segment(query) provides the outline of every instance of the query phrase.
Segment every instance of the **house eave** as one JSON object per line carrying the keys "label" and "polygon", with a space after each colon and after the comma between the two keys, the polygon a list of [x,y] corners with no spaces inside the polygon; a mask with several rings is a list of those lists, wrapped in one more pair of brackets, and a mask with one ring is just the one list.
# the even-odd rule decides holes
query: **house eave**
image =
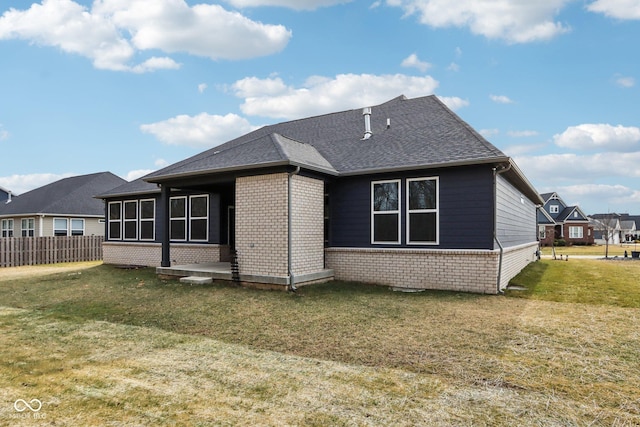
{"label": "house eave", "polygon": [[371,168],[339,173],[340,175],[345,177],[354,176],[389,173],[415,170],[444,168],[485,164],[499,164],[508,161],[509,157],[494,157],[496,158],[491,158],[475,160],[468,160],[451,162],[447,162],[423,164],[409,165],[393,167]]}
{"label": "house eave", "polygon": [[292,166],[312,171],[335,176],[340,175],[337,171],[319,166],[311,165],[300,162],[285,160],[270,162],[220,168],[203,170],[181,173],[164,175],[145,179],[143,178],[146,182],[160,184],[179,179],[194,178],[205,175],[224,174],[235,173],[265,169]]}

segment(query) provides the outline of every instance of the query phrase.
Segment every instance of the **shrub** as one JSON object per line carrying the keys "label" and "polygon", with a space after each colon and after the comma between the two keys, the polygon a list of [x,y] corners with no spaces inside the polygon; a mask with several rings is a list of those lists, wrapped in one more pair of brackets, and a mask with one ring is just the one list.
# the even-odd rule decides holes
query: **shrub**
{"label": "shrub", "polygon": [[566,246],[566,241],[563,239],[557,239],[554,241],[554,245],[562,247],[562,246]]}

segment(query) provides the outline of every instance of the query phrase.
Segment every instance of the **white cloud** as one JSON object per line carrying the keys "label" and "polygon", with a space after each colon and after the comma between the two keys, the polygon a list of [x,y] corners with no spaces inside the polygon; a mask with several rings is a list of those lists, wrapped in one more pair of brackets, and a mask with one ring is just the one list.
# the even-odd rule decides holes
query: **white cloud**
{"label": "white cloud", "polygon": [[416,68],[422,72],[424,72],[431,67],[430,63],[423,61],[418,58],[417,54],[413,53],[403,60],[401,64],[402,67],[410,68],[411,67]]}
{"label": "white cloud", "polygon": [[553,139],[558,146],[567,148],[584,150],[597,149],[604,149],[615,151],[640,151],[640,128],[636,127],[612,126],[608,124],[580,124],[582,125],[568,127],[563,133],[554,135]]}
{"label": "white cloud", "polygon": [[160,158],[159,158],[154,161],[154,165],[161,168],[169,165],[169,162],[164,159]]}
{"label": "white cloud", "polygon": [[431,77],[414,77],[401,74],[390,75],[352,74],[341,74],[333,78],[321,76],[312,76],[299,88],[288,86],[279,78],[262,79],[251,77],[237,81],[231,87],[237,97],[245,99],[240,108],[247,115],[269,117],[283,119],[292,119],[327,113],[361,106],[376,105],[403,94],[410,98],[432,94],[439,83]]}
{"label": "white cloud", "polygon": [[635,80],[633,77],[617,76],[615,79],[615,83],[619,86],[625,88],[630,88],[635,86]]}
{"label": "white cloud", "polygon": [[478,131],[480,134],[486,138],[497,135],[500,133],[499,129],[492,128],[494,129],[482,129]]}
{"label": "white cloud", "polygon": [[332,6],[338,4],[347,3],[352,0],[227,0],[227,2],[236,7],[240,8],[264,6],[279,6],[299,10],[313,10],[321,7]]}
{"label": "white cloud", "polygon": [[577,204],[582,207],[587,206],[588,208],[587,214],[602,213],[612,210],[622,212],[630,212],[629,207],[632,205],[640,205],[640,191],[623,185],[597,184],[576,184],[556,187],[547,187],[542,191],[549,192],[556,191],[571,205]]}
{"label": "white cloud", "polygon": [[90,9],[71,0],[42,0],[41,4],[35,3],[27,10],[8,9],[0,18],[0,39],[22,39],[38,45],[59,47],[62,51],[80,55],[91,59],[95,68],[139,73],[163,69],[179,69],[179,64],[169,57],[152,57],[139,64],[130,64],[139,53],[148,50],[158,50],[168,53],[181,52],[217,59],[241,59],[267,55],[281,51],[289,41],[292,33],[281,25],[269,25],[251,20],[236,12],[230,12],[218,5],[198,4],[190,7],[184,0],[95,0]]}
{"label": "white cloud", "polygon": [[15,195],[19,195],[50,183],[66,178],[77,175],[78,174],[72,173],[57,174],[49,173],[38,173],[40,174],[13,175],[4,177],[0,177],[0,185],[6,189],[12,191]]}
{"label": "white cloud", "polygon": [[204,93],[208,86],[206,83],[202,83],[198,85],[198,92],[200,93]]}
{"label": "white cloud", "polygon": [[517,138],[537,136],[538,132],[537,131],[529,130],[523,130],[521,131],[508,131],[507,134],[508,136]]}
{"label": "white cloud", "polygon": [[457,63],[453,62],[447,67],[447,70],[457,72],[460,70],[460,66]]}
{"label": "white cloud", "polygon": [[456,111],[461,108],[466,107],[470,105],[470,101],[457,97],[448,97],[438,96],[439,99],[449,108],[454,111]]}
{"label": "white cloud", "polygon": [[640,151],[632,153],[627,153],[623,155],[619,153],[600,153],[588,155],[579,155],[571,153],[557,154],[549,154],[537,156],[521,156],[515,157],[516,162],[530,180],[535,181],[554,183],[558,185],[559,181],[583,181],[593,182],[597,179],[604,177],[615,177],[640,178],[640,170],[637,166],[640,162]]}
{"label": "white cloud", "polygon": [[183,145],[195,147],[213,147],[256,129],[245,119],[235,114],[228,114],[224,116],[202,113],[195,116],[181,115],[159,122],[141,125],[140,128],[143,132],[152,134],[161,141],[171,145]]}
{"label": "white cloud", "polygon": [[138,169],[140,170],[135,170],[128,172],[126,176],[124,178],[125,180],[130,182],[149,174],[150,173],[155,171],[152,169]]}
{"label": "white cloud", "polygon": [[8,139],[10,134],[9,133],[7,130],[3,129],[3,125],[1,123],[0,126],[0,141]]}
{"label": "white cloud", "polygon": [[493,94],[489,95],[489,97],[491,100],[497,103],[506,104],[510,104],[514,102],[508,97],[503,95],[494,95]]}
{"label": "white cloud", "polygon": [[501,39],[511,43],[524,43],[551,39],[570,30],[567,26],[554,20],[560,9],[572,0],[542,0],[533,2],[513,0],[485,1],[471,0],[460,0],[453,2],[449,0],[387,0],[387,5],[401,7],[407,15],[418,15],[421,23],[437,28],[456,27],[468,27],[472,33],[484,36],[490,39]]}
{"label": "white cloud", "polygon": [[623,20],[636,20],[640,19],[640,3],[636,0],[597,0],[586,7],[591,12],[601,13],[607,16]]}

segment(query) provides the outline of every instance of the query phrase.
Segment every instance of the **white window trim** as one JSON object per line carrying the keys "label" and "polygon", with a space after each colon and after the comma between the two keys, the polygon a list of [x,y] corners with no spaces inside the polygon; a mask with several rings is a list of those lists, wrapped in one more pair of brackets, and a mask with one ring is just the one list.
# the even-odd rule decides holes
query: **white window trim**
{"label": "white window trim", "polygon": [[550,205],[550,209],[549,212],[552,213],[559,213],[559,205]]}
{"label": "white window trim", "polygon": [[[13,237],[15,236],[14,227],[14,219],[12,218],[5,218],[0,221],[0,237]],[[5,236],[4,233],[11,234],[11,236]]]}
{"label": "white window trim", "polygon": [[[141,242],[142,241],[155,241],[156,225],[156,200],[152,198],[150,199],[143,199],[139,200],[139,227],[138,229]],[[142,202],[153,202],[153,218],[142,218]],[[143,222],[152,222],[152,238],[142,238],[141,226]]]}
{"label": "white window trim", "polygon": [[[189,196],[188,229],[188,237],[189,241],[198,242],[207,242],[209,237],[209,197],[206,193],[201,195],[193,195]],[[204,239],[192,239],[192,230],[191,221],[196,220],[201,220],[206,219],[206,235]],[[196,217],[192,216],[192,200],[195,198],[206,198],[206,217]]]}
{"label": "white window trim", "polygon": [[[406,239],[407,245],[439,245],[439,197],[440,193],[439,186],[439,176],[432,177],[410,178],[406,180]],[[436,205],[435,209],[418,209],[410,210],[409,205],[409,183],[413,181],[425,181],[428,180],[435,181],[436,199]],[[436,232],[435,241],[411,241],[410,236],[410,219],[409,217],[411,213],[436,213],[435,223]]]}
{"label": "white window trim", "polygon": [[73,231],[79,229],[74,229],[73,226],[73,222],[76,221],[82,221],[82,232],[81,236],[85,236],[86,234],[86,222],[84,218],[70,218],[69,221],[69,235],[74,236]]}
{"label": "white window trim", "polygon": [[[59,220],[64,220],[66,223],[66,232],[65,236],[69,236],[69,231],[70,223],[69,218],[55,217],[53,219],[53,236],[57,236],[56,233],[57,230],[63,230],[61,229],[57,229],[56,226],[56,221]],[[58,236],[61,237],[63,236]]]}
{"label": "white window trim", "polygon": [[[189,235],[188,232],[188,216],[189,208],[188,203],[187,196],[178,196],[174,197],[171,197],[170,200],[181,199],[185,200],[185,217],[171,217],[171,208],[169,208],[169,231],[170,241],[174,241],[183,242],[187,241]],[[172,230],[172,222],[175,220],[184,220],[185,227],[184,231],[185,239],[175,239],[171,238]]]}
{"label": "white window trim", "polygon": [[[123,201],[116,201],[108,203],[107,218],[107,234],[109,240],[123,240]],[[120,220],[114,220],[110,219],[111,205],[120,204]],[[116,222],[120,224],[120,235],[118,238],[114,238],[111,234],[111,223],[113,223]]]}
{"label": "white window trim", "polygon": [[[402,184],[400,179],[395,179],[393,180],[389,180],[371,181],[371,190],[370,194],[371,200],[370,211],[371,209],[371,244],[382,245],[401,245],[401,225],[402,221],[401,210],[402,202],[401,198],[402,192]],[[398,206],[397,210],[391,211],[382,211],[376,212],[374,208],[375,202],[375,184],[384,184],[386,183],[397,183],[398,187]],[[397,215],[398,219],[398,240],[394,242],[392,241],[375,241],[375,222],[374,220],[376,215]]]}
{"label": "white window trim", "polygon": [[[23,235],[25,231],[27,231],[27,235],[22,237],[35,237],[35,231],[36,227],[35,226],[35,218],[30,217],[32,218],[22,218],[21,221],[21,236]],[[29,226],[29,220],[31,220],[33,225],[33,228],[24,228],[24,226],[25,220]],[[32,236],[29,235],[28,231],[30,231],[34,232]]]}
{"label": "white window trim", "polygon": [[[569,229],[569,238],[572,239],[579,239],[584,238],[584,236],[583,227],[579,226],[570,226]],[[578,229],[580,233],[575,233]],[[575,234],[579,234],[580,235],[575,235]]]}
{"label": "white window trim", "polygon": [[[139,226],[138,222],[139,216],[139,205],[138,200],[124,200],[122,204],[122,212],[121,216],[122,220],[122,230],[121,232],[122,240],[130,241],[134,241],[138,240],[139,234]],[[126,219],[126,205],[129,203],[135,203],[135,218]],[[135,223],[136,227],[136,232],[134,237],[126,237],[126,223]]]}

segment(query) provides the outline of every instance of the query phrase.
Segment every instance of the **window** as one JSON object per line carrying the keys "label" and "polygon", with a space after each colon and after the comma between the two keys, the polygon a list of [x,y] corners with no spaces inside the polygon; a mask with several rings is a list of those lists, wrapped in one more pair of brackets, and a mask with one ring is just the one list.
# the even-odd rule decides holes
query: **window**
{"label": "window", "polygon": [[400,180],[393,180],[391,181],[384,181],[372,182],[372,243],[386,244],[400,244]]}
{"label": "window", "polygon": [[170,240],[186,241],[186,230],[187,223],[186,219],[187,215],[186,204],[186,197],[175,197],[170,199]]}
{"label": "window", "polygon": [[576,211],[574,211],[573,216],[574,218],[578,218],[578,212]]}
{"label": "window", "polygon": [[85,223],[84,219],[71,219],[71,235],[74,236],[83,236],[85,233]]}
{"label": "window", "polygon": [[64,218],[54,218],[54,236],[67,236],[68,234],[68,219]]}
{"label": "window", "polygon": [[557,205],[550,205],[550,213],[559,213],[559,206]]}
{"label": "window", "polygon": [[189,240],[194,241],[206,241],[208,238],[208,196],[204,195],[205,196],[190,196],[189,200],[190,202],[190,231]]}
{"label": "window", "polygon": [[13,228],[14,226],[13,219],[3,219],[1,222],[1,237],[13,237]]}
{"label": "window", "polygon": [[117,240],[121,239],[122,219],[122,214],[121,210],[122,206],[122,202],[109,202],[108,209],[108,238],[111,240]]}
{"label": "window", "polygon": [[576,239],[583,238],[583,227],[579,226],[570,226],[569,229],[569,237],[573,239]]}
{"label": "window", "polygon": [[22,237],[34,237],[35,235],[35,220],[32,218],[28,218],[26,219],[22,219],[21,222],[21,233]]}
{"label": "window", "polygon": [[415,179],[407,179],[407,244],[438,244],[438,178],[417,178]]}
{"label": "window", "polygon": [[140,200],[140,240],[155,240],[155,199],[150,199],[148,200]]}
{"label": "window", "polygon": [[124,240],[136,240],[138,237],[137,226],[138,228],[138,202],[134,200],[135,201],[124,201]]}
{"label": "window", "polygon": [[539,234],[539,238],[540,240],[544,240],[546,237],[546,230],[545,226],[539,226],[538,230]]}

